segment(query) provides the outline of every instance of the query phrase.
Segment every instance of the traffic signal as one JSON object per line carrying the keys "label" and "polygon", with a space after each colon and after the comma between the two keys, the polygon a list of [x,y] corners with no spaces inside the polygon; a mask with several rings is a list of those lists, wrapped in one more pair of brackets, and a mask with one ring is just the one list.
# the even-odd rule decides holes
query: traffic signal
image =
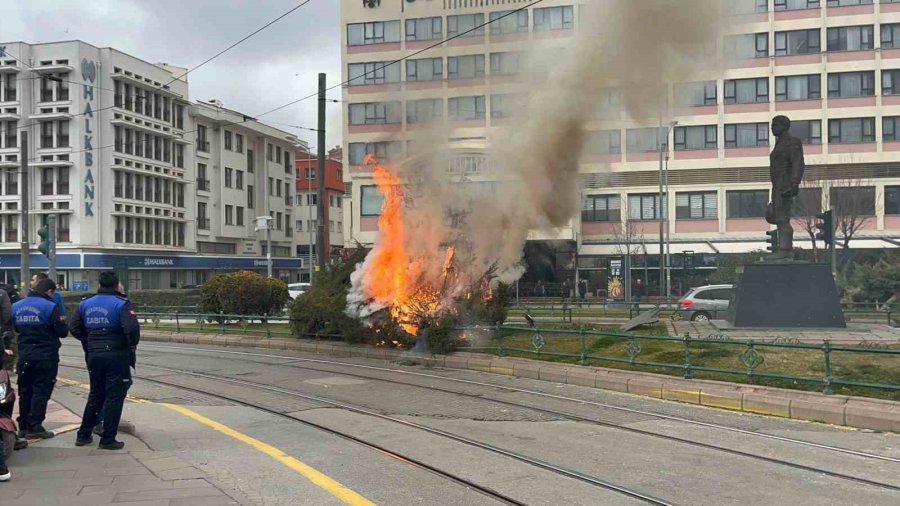
{"label": "traffic signal", "polygon": [[767,250],[770,252],[774,253],[778,251],[778,233],[777,229],[773,229],[766,232],[767,237],[766,242],[768,243]]}
{"label": "traffic signal", "polygon": [[49,225],[44,225],[39,229],[37,233],[41,241],[37,249],[45,256],[49,258],[50,256],[51,245]]}
{"label": "traffic signal", "polygon": [[826,246],[831,246],[834,240],[834,227],[833,210],[828,210],[815,216],[816,220],[815,228],[819,230],[815,236],[815,240],[822,240]]}

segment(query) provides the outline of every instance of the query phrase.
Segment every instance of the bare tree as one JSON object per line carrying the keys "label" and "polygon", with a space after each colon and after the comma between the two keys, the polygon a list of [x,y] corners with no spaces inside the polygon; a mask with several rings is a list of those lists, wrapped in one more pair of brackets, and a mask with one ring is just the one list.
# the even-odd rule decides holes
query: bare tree
{"label": "bare tree", "polygon": [[836,232],[835,239],[841,238],[841,245],[844,250],[848,250],[850,242],[858,231],[875,219],[879,206],[876,200],[875,188],[870,181],[861,179],[846,179],[829,181],[829,187],[826,196],[828,207],[834,210],[834,216]]}
{"label": "bare tree", "polygon": [[794,199],[792,210],[792,222],[794,226],[806,232],[811,242],[814,261],[819,262],[819,252],[815,238],[816,234],[819,230],[815,227],[816,221],[816,215],[822,213],[822,197],[825,185],[823,181],[819,180],[806,181],[802,184],[798,197]]}

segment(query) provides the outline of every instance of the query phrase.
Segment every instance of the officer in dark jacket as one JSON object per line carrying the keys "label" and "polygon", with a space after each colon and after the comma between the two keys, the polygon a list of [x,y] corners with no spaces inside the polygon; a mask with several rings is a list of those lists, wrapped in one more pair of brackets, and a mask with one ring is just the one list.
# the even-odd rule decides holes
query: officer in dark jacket
{"label": "officer in dark jacket", "polygon": [[46,415],[47,404],[51,396],[58,372],[60,340],[68,335],[68,327],[53,298],[56,287],[56,283],[48,278],[39,282],[26,298],[15,303],[12,307],[14,328],[19,333],[18,384],[20,403],[19,427],[21,436],[41,438],[52,438],[54,434],[44,429],[42,425]]}
{"label": "officer in dark jacket", "polygon": [[132,383],[130,367],[133,363],[132,357],[140,338],[139,325],[134,308],[127,298],[117,291],[119,280],[113,271],[105,271],[100,274],[98,293],[83,300],[72,318],[72,334],[82,343],[85,350],[90,378],[90,392],[76,441],[77,447],[92,443],[91,429],[98,423],[101,410],[103,411],[103,428],[99,448],[112,450],[121,449],[125,444],[115,439],[126,395]]}

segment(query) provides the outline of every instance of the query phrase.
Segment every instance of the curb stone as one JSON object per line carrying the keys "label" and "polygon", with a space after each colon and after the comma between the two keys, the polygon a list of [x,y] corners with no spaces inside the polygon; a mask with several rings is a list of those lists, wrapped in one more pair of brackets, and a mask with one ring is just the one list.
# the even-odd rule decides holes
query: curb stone
{"label": "curb stone", "polygon": [[[504,358],[469,352],[457,352],[450,355],[429,358],[409,357],[430,367],[475,371],[584,386],[660,399],[757,414],[889,432],[900,432],[900,402],[879,399],[818,393],[711,380],[687,380],[672,376],[588,366],[568,365],[521,358]],[[328,355],[339,357],[365,357],[394,362],[405,355],[401,350],[293,339],[214,334],[175,333],[148,330],[141,333],[145,341],[252,347]]]}

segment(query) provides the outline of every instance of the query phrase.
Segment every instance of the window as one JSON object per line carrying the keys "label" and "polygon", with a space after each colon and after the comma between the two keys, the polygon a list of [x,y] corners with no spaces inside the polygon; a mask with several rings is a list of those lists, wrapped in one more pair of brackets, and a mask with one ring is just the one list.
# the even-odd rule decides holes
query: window
{"label": "window", "polygon": [[618,130],[602,130],[596,131],[588,132],[585,148],[588,154],[595,155],[621,154],[621,132]]}
{"label": "window", "polygon": [[621,199],[619,195],[586,195],[583,202],[582,213],[582,222],[621,222]]}
{"label": "window", "polygon": [[745,123],[743,124],[725,124],[725,148],[733,148],[769,146],[769,127],[768,123]]}
{"label": "window", "polygon": [[439,120],[443,117],[443,101],[440,99],[423,99],[419,100],[414,100],[406,102],[406,120],[408,124],[423,123]]}
{"label": "window", "polygon": [[758,33],[754,34],[750,34],[732,35],[725,38],[724,52],[726,57],[740,59],[764,57],[768,57],[768,33]]}
{"label": "window", "polygon": [[235,188],[238,189],[243,189],[243,179],[244,171],[239,170],[235,170]]}
{"label": "window", "polygon": [[224,184],[226,188],[231,188],[232,186],[232,181],[234,169],[226,167],[225,169],[224,176]]}
{"label": "window", "polygon": [[408,19],[405,21],[406,35],[406,41],[420,41],[442,39],[442,17],[429,17],[431,18]]}
{"label": "window", "polygon": [[707,125],[705,126],[694,126],[676,127],[674,130],[674,147],[676,151],[683,150],[717,149],[717,129],[716,125]]}
{"label": "window", "polygon": [[442,58],[426,58],[424,59],[412,59],[406,61],[407,77],[407,81],[431,81],[443,79],[443,62]]}
{"label": "window", "polygon": [[521,70],[521,52],[501,52],[499,53],[491,53],[490,55],[491,75],[503,75],[508,76],[518,74]]}
{"label": "window", "polygon": [[224,133],[224,149],[227,150],[233,150],[233,145],[232,132],[225,130]]}
{"label": "window", "polygon": [[775,33],[775,56],[783,56],[818,53],[821,52],[820,29],[811,29],[809,30],[801,30],[778,32]]}
{"label": "window", "polygon": [[350,104],[349,109],[349,115],[350,125],[396,124],[401,122],[399,102],[385,102],[383,103],[372,103]]}
{"label": "window", "polygon": [[628,153],[655,152],[660,150],[660,141],[662,141],[665,150],[667,140],[662,136],[665,135],[665,130],[658,128],[640,128],[638,129],[628,129],[626,132],[626,148]]}
{"label": "window", "polygon": [[490,26],[490,31],[491,35],[506,34],[511,33],[528,32],[528,11],[523,9],[518,11],[509,11],[511,10],[492,12],[489,14]]}
{"label": "window", "polygon": [[398,161],[402,156],[402,142],[396,141],[388,142],[360,143],[350,143],[349,148],[349,163],[356,165],[363,164],[366,155],[371,154],[381,161]]}
{"label": "window", "polygon": [[237,206],[235,210],[235,224],[238,226],[244,226],[244,207],[238,206]]}
{"label": "window", "polygon": [[776,102],[798,100],[821,99],[821,76],[817,74],[809,75],[775,77],[776,95]]}
{"label": "window", "polygon": [[574,11],[573,6],[561,6],[559,7],[536,8],[533,12],[534,20],[534,29],[536,32],[545,31],[571,29],[574,27]]}
{"label": "window", "polygon": [[41,172],[41,195],[54,195],[54,168],[44,168]]}
{"label": "window", "polygon": [[892,24],[881,24],[881,49],[892,48],[900,48],[900,23],[894,23]]}
{"label": "window", "polygon": [[769,190],[746,190],[744,191],[728,191],[726,195],[727,199],[727,204],[728,218],[764,218],[769,197]]}
{"label": "window", "polygon": [[293,163],[291,159],[291,155],[289,150],[285,149],[283,158],[285,171],[287,173],[291,173],[292,171],[292,167]]}
{"label": "window", "polygon": [[875,75],[874,71],[865,71],[861,72],[828,73],[828,96],[832,98],[845,97],[873,96],[875,91]]}
{"label": "window", "polygon": [[228,225],[233,225],[233,206],[231,205],[225,205],[225,224]]}
{"label": "window", "polygon": [[[869,5],[873,3],[873,0],[827,0],[827,6],[830,7],[848,6],[855,5]],[[883,0],[882,3],[886,3]]]}
{"label": "window", "polygon": [[235,151],[239,153],[243,153],[243,135],[241,134],[235,134]]}
{"label": "window", "polygon": [[874,28],[871,24],[864,26],[858,26],[827,28],[827,51],[849,51],[870,50],[874,48]]}
{"label": "window", "polygon": [[875,187],[832,187],[830,190],[830,206],[834,209],[836,216],[873,216],[876,214],[875,201]]}
{"label": "window", "polygon": [[9,73],[5,75],[5,95],[3,101],[11,102],[17,100],[17,73]]}
{"label": "window", "polygon": [[452,15],[447,17],[447,22],[448,30],[447,32],[448,38],[456,36],[465,37],[476,37],[484,35],[484,26],[485,22],[483,12],[478,14]]}
{"label": "window", "polygon": [[203,125],[197,125],[197,150],[203,152],[209,152],[209,143],[207,140],[207,127]]}
{"label": "window", "polygon": [[255,193],[255,187],[252,185],[247,185],[247,209],[254,209]]}
{"label": "window", "polygon": [[792,217],[799,217],[806,218],[821,213],[822,209],[822,188],[800,188],[799,194],[795,199],[791,212]]}
{"label": "window", "polygon": [[281,182],[280,180],[276,180],[275,182],[274,180],[275,192],[276,192],[275,196],[280,197],[283,195],[282,190]]}
{"label": "window", "polygon": [[66,195],[70,193],[70,169],[67,167],[61,167],[57,169],[57,174],[56,187],[58,195]]}
{"label": "window", "polygon": [[282,161],[282,150],[281,146],[276,146],[276,155],[275,159],[276,163],[280,164]]}
{"label": "window", "polygon": [[801,140],[804,145],[820,145],[822,142],[822,137],[821,120],[796,120],[791,122],[791,126],[790,131],[793,136]]}
{"label": "window", "polygon": [[893,70],[882,70],[882,95],[900,95],[900,69]]}
{"label": "window", "polygon": [[247,169],[248,173],[254,173],[254,154],[253,150],[249,149],[247,151]]}
{"label": "window", "polygon": [[829,128],[829,143],[839,144],[844,143],[875,142],[875,118],[849,118],[847,119],[831,119],[828,124]]}
{"label": "window", "polygon": [[520,106],[522,96],[519,94],[499,94],[495,95],[491,95],[491,118],[506,118],[511,117]]}
{"label": "window", "polygon": [[900,186],[886,186],[884,190],[884,211],[885,215],[900,215]]}
{"label": "window", "polygon": [[484,77],[485,73],[485,59],[484,55],[465,55],[467,56],[448,57],[447,68],[448,66],[448,79],[460,79]]}
{"label": "window", "polygon": [[774,7],[776,11],[791,10],[798,10],[816,8],[820,8],[820,0],[774,0]]}
{"label": "window", "polygon": [[316,206],[317,204],[317,194],[315,193],[308,193],[306,196],[306,205],[309,206]]}
{"label": "window", "polygon": [[368,62],[366,63],[356,63],[348,65],[348,78],[350,86],[370,85],[377,85],[401,82],[400,74],[401,66],[395,63],[390,65],[386,62]]}
{"label": "window", "polygon": [[270,144],[267,144],[267,160],[270,161],[274,161],[274,145]]}
{"label": "window", "polygon": [[628,202],[629,220],[655,220],[660,219],[660,211],[664,219],[666,216],[665,208],[667,199],[663,195],[663,206],[661,211],[659,203],[660,203],[659,194],[640,194],[638,195],[628,195]]}
{"label": "window", "polygon": [[348,24],[347,29],[347,46],[367,45],[383,43],[387,43],[400,42],[400,22],[396,19],[395,21],[375,22]]}
{"label": "window", "polygon": [[726,12],[732,15],[738,15],[760,13],[768,11],[768,0],[729,0],[726,4]]}
{"label": "window", "polygon": [[268,195],[273,197],[274,193],[273,184],[274,184],[274,180],[271,176],[268,179]]}
{"label": "window", "polygon": [[448,114],[450,119],[455,120],[480,120],[485,118],[485,96],[469,96],[467,97],[453,97],[448,99]]}
{"label": "window", "polygon": [[360,210],[361,216],[380,216],[384,200],[383,196],[377,192],[377,188],[374,186],[360,186],[361,200]]}
{"label": "window", "polygon": [[333,220],[330,220],[329,223],[329,231],[333,233],[335,228],[334,226],[335,224]]}
{"label": "window", "polygon": [[702,192],[676,193],[676,219],[718,219],[718,203],[717,192]]}
{"label": "window", "polygon": [[724,80],[724,104],[739,104],[765,102],[769,102],[768,78]]}
{"label": "window", "polygon": [[674,91],[676,104],[683,106],[693,106],[716,105],[717,101],[717,92],[716,81],[704,81],[702,82],[681,83],[676,85]]}

